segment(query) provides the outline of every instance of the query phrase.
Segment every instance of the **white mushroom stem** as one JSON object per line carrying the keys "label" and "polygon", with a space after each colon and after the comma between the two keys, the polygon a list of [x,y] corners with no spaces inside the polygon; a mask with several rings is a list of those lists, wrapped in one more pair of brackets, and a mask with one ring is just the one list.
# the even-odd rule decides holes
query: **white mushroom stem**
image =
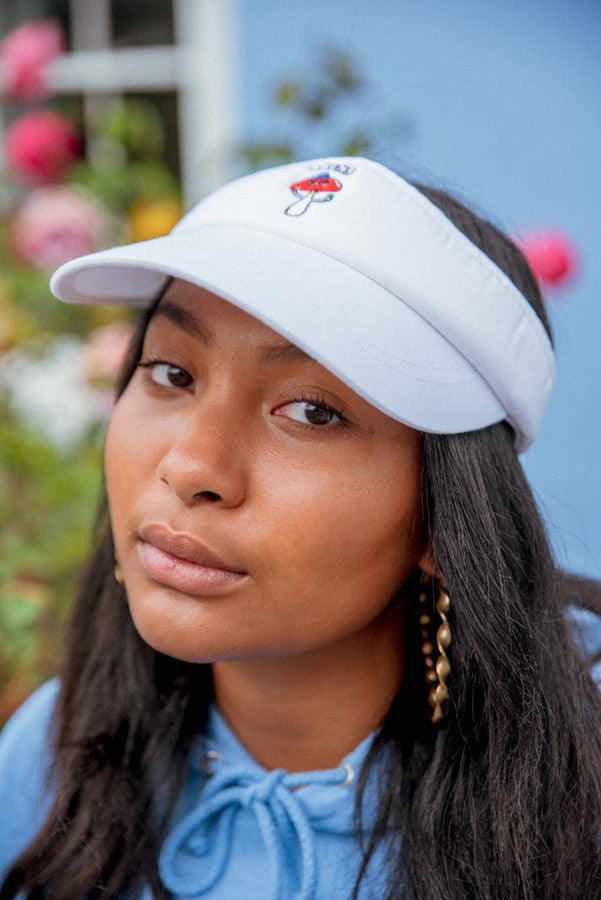
{"label": "white mushroom stem", "polygon": [[308,191],[305,195],[300,197],[289,206],[285,212],[289,215],[300,215],[304,213],[312,201],[316,191]]}

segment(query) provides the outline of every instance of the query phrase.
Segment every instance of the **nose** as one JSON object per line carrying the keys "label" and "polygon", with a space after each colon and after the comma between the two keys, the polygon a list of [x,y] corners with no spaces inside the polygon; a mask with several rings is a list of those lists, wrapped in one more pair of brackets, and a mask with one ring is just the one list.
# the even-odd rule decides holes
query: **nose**
{"label": "nose", "polygon": [[228,402],[222,396],[211,399],[206,396],[199,400],[198,406],[175,419],[167,451],[162,457],[158,466],[158,476],[187,507],[211,501],[229,507],[235,507],[242,502],[246,493],[246,461],[251,445],[248,435],[244,433],[243,413],[240,407]]}

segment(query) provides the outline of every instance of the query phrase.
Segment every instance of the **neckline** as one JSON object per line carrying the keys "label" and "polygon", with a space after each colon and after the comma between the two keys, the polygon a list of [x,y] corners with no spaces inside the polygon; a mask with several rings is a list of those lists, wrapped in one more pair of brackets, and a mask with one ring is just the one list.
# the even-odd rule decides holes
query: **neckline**
{"label": "neckline", "polygon": [[[193,765],[206,773],[211,774],[210,763],[207,759],[207,754],[219,753],[223,761],[229,764],[242,765],[258,776],[267,776],[271,770],[261,765],[242,743],[227,722],[219,709],[215,700],[209,704],[206,730],[198,739],[193,756]],[[328,768],[316,768],[308,770],[294,770],[295,774],[301,773],[309,775],[321,774],[343,766],[348,767],[357,774],[381,726],[378,725],[340,760],[337,766]]]}

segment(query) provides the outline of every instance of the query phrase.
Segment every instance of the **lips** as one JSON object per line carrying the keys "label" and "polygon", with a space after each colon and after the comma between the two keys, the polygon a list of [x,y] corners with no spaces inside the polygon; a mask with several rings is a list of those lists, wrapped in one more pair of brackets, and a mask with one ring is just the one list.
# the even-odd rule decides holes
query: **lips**
{"label": "lips", "polygon": [[138,534],[141,539],[170,554],[184,560],[213,568],[236,573],[246,574],[244,570],[231,561],[219,556],[191,535],[184,533],[174,532],[165,525],[158,523],[147,523],[140,527]]}

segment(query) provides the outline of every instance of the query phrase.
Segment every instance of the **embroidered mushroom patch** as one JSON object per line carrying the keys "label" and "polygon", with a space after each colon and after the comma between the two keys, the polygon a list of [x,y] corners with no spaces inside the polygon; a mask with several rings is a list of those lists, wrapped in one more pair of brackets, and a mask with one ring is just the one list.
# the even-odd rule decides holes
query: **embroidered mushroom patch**
{"label": "embroidered mushroom patch", "polygon": [[298,198],[286,208],[285,214],[292,216],[303,215],[313,202],[322,202],[332,200],[335,192],[339,191],[342,186],[341,182],[331,177],[328,172],[321,172],[316,175],[291,184],[290,188]]}

